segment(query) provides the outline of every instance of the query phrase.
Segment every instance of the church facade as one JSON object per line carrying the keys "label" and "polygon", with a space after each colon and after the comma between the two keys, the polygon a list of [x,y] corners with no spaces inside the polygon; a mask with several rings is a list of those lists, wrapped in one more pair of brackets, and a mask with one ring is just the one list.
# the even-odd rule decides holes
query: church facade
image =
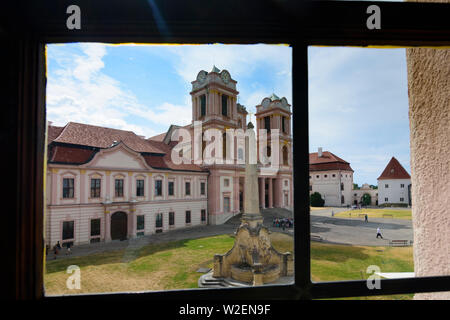
{"label": "church facade", "polygon": [[[185,126],[171,125],[165,133],[149,138],[139,136],[132,132],[71,122],[61,127],[48,124],[45,230],[46,243],[51,246],[58,241],[62,244],[81,244],[126,239],[204,224],[221,224],[242,211],[244,200],[245,168],[241,161],[243,148],[229,133],[238,130],[246,131],[248,111],[237,102],[238,93],[236,83],[227,70],[220,70],[215,67],[209,72],[201,70],[192,84],[192,123]],[[259,204],[261,208],[281,207],[293,208],[292,173],[291,107],[285,98],[280,98],[274,95],[263,99],[256,109],[257,145],[261,144],[260,129],[265,129],[268,143],[263,153],[258,155],[259,181]],[[207,137],[211,131],[223,137],[222,149],[214,152],[224,158],[223,162],[209,163],[192,161],[179,163],[173,159],[174,151],[180,144],[177,133],[181,131],[189,132],[191,138],[190,155],[196,150],[194,143],[200,138],[202,155],[211,140]],[[200,131],[195,130],[198,124],[202,125]],[[273,169],[272,163],[277,163],[276,170]]]}

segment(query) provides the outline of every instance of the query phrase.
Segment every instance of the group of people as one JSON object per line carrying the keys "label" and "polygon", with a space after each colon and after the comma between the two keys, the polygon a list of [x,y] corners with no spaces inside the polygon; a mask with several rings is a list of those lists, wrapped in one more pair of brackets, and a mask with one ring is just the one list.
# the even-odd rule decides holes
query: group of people
{"label": "group of people", "polygon": [[[62,247],[59,241],[57,241],[57,242],[53,247],[54,259],[56,259],[62,249]],[[70,242],[66,244],[67,251],[66,249],[66,255],[72,254],[71,253],[71,244]],[[46,255],[47,255],[49,251],[49,247],[47,244],[46,249]]]}
{"label": "group of people", "polygon": [[273,218],[273,227],[279,227],[283,229],[283,230],[286,228],[292,228],[294,224],[294,222],[292,218]]}

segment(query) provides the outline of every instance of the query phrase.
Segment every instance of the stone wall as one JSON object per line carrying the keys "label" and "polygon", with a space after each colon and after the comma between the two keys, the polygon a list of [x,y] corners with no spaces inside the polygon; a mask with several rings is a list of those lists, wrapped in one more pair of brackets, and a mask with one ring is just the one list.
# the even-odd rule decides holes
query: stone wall
{"label": "stone wall", "polygon": [[[441,49],[414,48],[406,50],[408,70],[409,110],[410,126],[412,187],[414,243],[414,265],[416,276],[450,275],[450,141],[450,49]],[[450,299],[450,292],[416,294],[414,299]]]}

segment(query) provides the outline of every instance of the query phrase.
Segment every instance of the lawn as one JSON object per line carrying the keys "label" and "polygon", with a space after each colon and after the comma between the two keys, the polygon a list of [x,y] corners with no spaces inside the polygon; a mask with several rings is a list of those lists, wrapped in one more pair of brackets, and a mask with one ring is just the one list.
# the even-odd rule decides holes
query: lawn
{"label": "lawn", "polygon": [[[195,271],[202,266],[212,268],[214,254],[227,252],[234,245],[234,237],[229,234],[205,238],[179,241],[161,244],[153,244],[137,249],[119,250],[111,252],[94,254],[88,256],[46,261],[45,287],[47,295],[104,292],[158,290],[163,290],[187,288],[196,288],[198,279],[201,274]],[[364,273],[368,265],[374,264],[380,266],[382,271],[413,271],[412,252],[410,247],[402,248],[380,247],[362,247],[312,243],[311,252],[312,259],[311,264],[313,281],[346,280],[352,280],[361,279],[369,275]],[[66,288],[66,281],[68,277],[66,270],[69,265],[78,265],[81,270],[81,290],[70,290]],[[279,233],[272,233],[271,238],[274,247],[281,252],[292,251],[293,245],[293,237]],[[410,299],[411,295],[398,295],[387,298]]]}
{"label": "lawn", "polygon": [[[359,214],[368,214],[368,219],[373,218],[387,218],[402,219],[406,219],[411,220],[411,209],[405,209],[404,210],[398,209],[399,210],[392,209],[355,209],[341,212],[334,214],[335,217],[350,218],[355,218],[362,219],[365,217],[360,217]],[[393,215],[392,216],[383,217],[383,215]]]}

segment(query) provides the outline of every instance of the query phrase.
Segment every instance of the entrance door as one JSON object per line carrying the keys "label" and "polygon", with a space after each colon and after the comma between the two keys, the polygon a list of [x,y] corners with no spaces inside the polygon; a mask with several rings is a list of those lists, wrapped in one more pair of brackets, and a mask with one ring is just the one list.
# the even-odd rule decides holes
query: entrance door
{"label": "entrance door", "polygon": [[114,240],[125,240],[127,237],[127,214],[123,212],[115,212],[111,217],[111,239]]}

